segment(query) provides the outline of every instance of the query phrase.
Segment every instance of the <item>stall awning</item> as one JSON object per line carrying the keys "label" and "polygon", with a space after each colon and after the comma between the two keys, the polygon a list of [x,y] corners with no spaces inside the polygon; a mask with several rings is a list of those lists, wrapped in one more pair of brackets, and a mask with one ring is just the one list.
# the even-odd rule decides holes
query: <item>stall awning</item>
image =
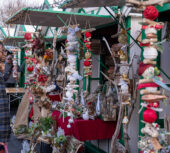
{"label": "stall awning", "polygon": [[63,8],[79,8],[92,7],[96,7],[111,6],[121,6],[125,5],[125,0],[67,0],[60,6]]}
{"label": "stall awning", "polygon": [[15,24],[34,25],[44,26],[55,27],[60,27],[64,26],[64,25],[63,21],[68,24],[68,23],[72,24],[76,24],[76,23],[80,24],[81,29],[82,28],[85,28],[90,25],[91,27],[95,27],[113,22],[113,21],[109,15],[94,15],[88,14],[76,13],[61,11],[46,10],[30,9],[25,8],[23,9],[22,9],[9,19],[5,22],[8,24]]}
{"label": "stall awning", "polygon": [[[25,40],[23,36],[18,36],[16,37],[6,37],[3,41],[5,45],[14,45],[18,43],[25,42]],[[49,42],[52,43],[53,42],[53,38],[55,37],[46,37],[44,38],[45,42]],[[60,35],[57,39],[57,41],[61,41],[67,38],[64,36],[60,37]]]}

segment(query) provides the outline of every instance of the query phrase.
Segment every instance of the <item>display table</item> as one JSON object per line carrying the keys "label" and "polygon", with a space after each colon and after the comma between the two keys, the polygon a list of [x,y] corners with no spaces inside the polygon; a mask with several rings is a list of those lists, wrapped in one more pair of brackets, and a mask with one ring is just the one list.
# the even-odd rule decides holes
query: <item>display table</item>
{"label": "display table", "polygon": [[5,88],[7,94],[13,94],[16,93],[14,94],[21,93],[25,93],[25,89],[23,88]]}
{"label": "display table", "polygon": [[116,126],[116,122],[105,122],[99,119],[94,120],[90,120],[76,119],[75,118],[74,123],[71,124],[71,128],[67,128],[67,125],[69,117],[66,117],[63,124],[63,117],[62,115],[59,119],[60,113],[59,111],[54,111],[52,115],[54,120],[56,120],[57,124],[57,126],[63,128],[65,132],[65,135],[72,135],[76,138],[81,141],[93,140],[104,139],[111,139],[114,133]]}
{"label": "display table", "polygon": [[[9,111],[10,109],[10,103],[16,101],[17,100],[21,100],[23,96],[22,96],[25,92],[26,90],[23,88],[5,88],[7,94],[9,99]],[[13,98],[12,100],[10,99]]]}

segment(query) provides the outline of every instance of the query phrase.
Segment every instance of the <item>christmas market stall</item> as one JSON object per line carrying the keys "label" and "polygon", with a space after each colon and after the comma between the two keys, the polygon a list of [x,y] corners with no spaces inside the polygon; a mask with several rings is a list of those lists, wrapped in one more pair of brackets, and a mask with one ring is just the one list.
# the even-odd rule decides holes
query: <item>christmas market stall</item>
{"label": "christmas market stall", "polygon": [[[139,124],[138,150],[142,153],[157,153],[168,152],[169,146],[167,142],[168,129],[163,129],[158,119],[159,113],[163,111],[161,103],[169,97],[164,91],[164,89],[169,90],[169,88],[164,82],[162,76],[164,72],[159,64],[159,60],[164,40],[161,39],[161,32],[165,25],[159,16],[160,11],[167,1],[146,1],[126,0],[126,9],[119,9],[115,10],[107,6],[116,5],[120,7],[125,4],[125,1],[104,1],[86,0],[82,2],[75,0],[65,2],[61,7],[65,8],[97,7],[103,7],[108,15],[101,15],[80,13],[63,11],[43,10],[27,8],[23,8],[8,20],[6,24],[15,24],[36,25],[52,27],[56,27],[52,44],[50,47],[45,44],[45,38],[40,29],[33,33],[29,32],[24,33],[25,44],[21,52],[24,52],[25,57],[25,87],[26,91],[20,104],[15,118],[11,126],[15,135],[21,139],[29,139],[29,152],[36,153],[36,145],[41,142],[51,145],[53,153],[76,153],[80,151],[91,152],[84,147],[89,142],[96,140],[108,140],[108,147],[107,152],[114,153],[121,153],[130,152],[130,139],[128,130],[134,127],[130,127],[136,105],[138,110],[135,115],[139,116],[139,123],[135,123],[134,128]],[[139,32],[132,35],[134,25],[130,25],[131,18],[128,15],[132,8],[137,12],[144,13],[140,17],[140,22],[136,24],[141,28]],[[137,48],[133,53],[131,50],[135,45]],[[66,38],[59,41],[59,36]]]}
{"label": "christmas market stall", "polygon": [[[32,33],[26,32],[24,36],[26,43],[24,47],[26,63],[25,84],[27,90],[18,109],[13,127],[13,131],[18,138],[24,138],[30,139],[31,152],[35,151],[36,143],[40,141],[47,143],[51,143],[53,147],[53,151],[64,152],[70,149],[68,144],[73,143],[72,149],[74,153],[83,144],[82,141],[102,139],[111,139],[115,130],[118,110],[116,89],[114,89],[114,84],[107,80],[113,79],[112,73],[114,70],[114,63],[106,46],[117,40],[110,37],[116,33],[116,31],[112,31],[113,26],[117,30],[117,26],[113,24],[110,16],[86,15],[75,13],[43,11],[30,9],[22,9],[19,13],[7,21],[7,23],[28,24],[37,24],[45,26],[50,26],[48,25],[59,27],[54,37],[53,44],[53,49],[46,48],[43,37],[40,31]],[[62,41],[59,46],[57,42],[57,34],[59,33],[67,37],[66,41]],[[96,30],[96,27],[104,24],[108,24],[108,30],[103,32],[100,29]],[[102,70],[104,75],[108,72],[110,76],[108,78],[102,79],[100,73],[100,69]],[[123,51],[117,58],[122,55],[122,61],[126,62],[127,58]],[[47,21],[39,22],[39,21],[43,15],[48,16]],[[99,58],[99,54],[107,55],[107,57],[102,60]],[[23,20],[24,16],[29,16],[30,20],[29,22]],[[100,43],[104,35],[106,37],[104,42]],[[94,79],[95,87],[90,84]],[[81,68],[81,74],[79,71],[80,65],[84,65]],[[91,21],[87,21],[82,18],[87,18]],[[122,37],[127,37],[122,32]],[[125,75],[125,80],[129,80]],[[33,122],[29,123],[30,118]],[[98,67],[96,72],[94,70]],[[108,43],[106,39],[110,42]],[[120,136],[118,132],[118,137]]]}

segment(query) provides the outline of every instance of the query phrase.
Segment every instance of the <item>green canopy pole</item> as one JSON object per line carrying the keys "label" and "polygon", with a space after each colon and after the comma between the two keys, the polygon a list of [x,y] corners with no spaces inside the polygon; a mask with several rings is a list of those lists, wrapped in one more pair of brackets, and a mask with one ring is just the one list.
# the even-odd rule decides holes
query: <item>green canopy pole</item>
{"label": "green canopy pole", "polygon": [[[20,77],[19,83],[19,87],[25,87],[25,83],[24,85],[25,81],[25,64],[24,66],[24,70],[21,72]],[[21,52],[20,59],[21,57],[20,61],[21,65],[25,62],[24,56],[25,58],[25,52],[24,48],[21,48]]]}

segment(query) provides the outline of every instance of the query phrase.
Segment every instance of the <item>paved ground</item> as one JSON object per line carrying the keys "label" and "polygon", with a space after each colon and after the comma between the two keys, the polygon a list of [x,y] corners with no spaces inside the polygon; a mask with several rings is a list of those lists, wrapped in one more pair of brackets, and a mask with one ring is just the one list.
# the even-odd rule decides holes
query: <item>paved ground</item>
{"label": "paved ground", "polygon": [[[13,134],[14,133],[11,133],[10,142],[9,140],[8,147],[9,153],[20,153],[22,148],[22,141],[17,139],[16,138]],[[16,114],[18,104],[17,106],[17,103],[13,103],[15,104],[11,105],[11,117]]]}
{"label": "paved ground", "polygon": [[15,137],[12,133],[11,136],[10,140],[8,144],[8,149],[9,153],[20,153],[22,148],[22,143],[21,139],[20,141],[17,139]]}

